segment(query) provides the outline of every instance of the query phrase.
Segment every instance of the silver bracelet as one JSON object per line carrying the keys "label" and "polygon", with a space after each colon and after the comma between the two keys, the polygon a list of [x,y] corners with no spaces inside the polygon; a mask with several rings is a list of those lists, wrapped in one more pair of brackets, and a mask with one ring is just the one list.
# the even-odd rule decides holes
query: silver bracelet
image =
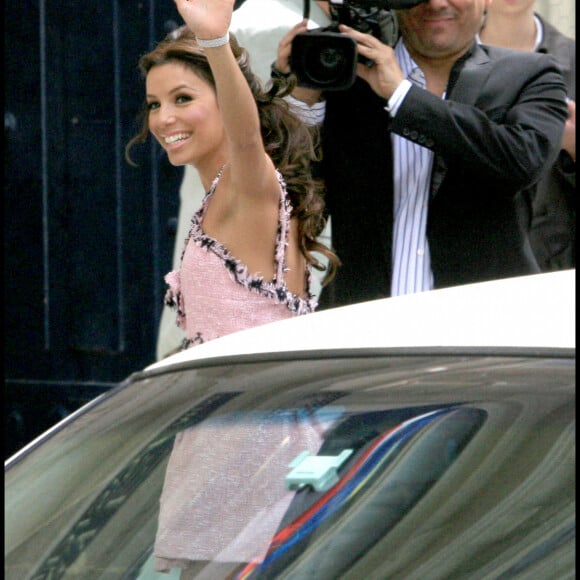
{"label": "silver bracelet", "polygon": [[222,46],[229,43],[229,30],[225,35],[217,38],[209,39],[203,39],[197,38],[197,43],[199,47],[206,48],[212,48]]}

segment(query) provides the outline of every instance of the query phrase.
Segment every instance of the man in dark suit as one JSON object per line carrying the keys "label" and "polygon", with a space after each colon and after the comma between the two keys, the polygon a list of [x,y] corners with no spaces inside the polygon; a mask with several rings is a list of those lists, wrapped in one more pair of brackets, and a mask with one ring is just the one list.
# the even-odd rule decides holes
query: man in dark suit
{"label": "man in dark suit", "polygon": [[[557,158],[567,115],[565,86],[556,62],[548,55],[481,46],[475,40],[490,0],[430,0],[407,10],[396,11],[401,36],[393,48],[375,37],[343,26],[339,30],[355,39],[359,54],[375,62],[373,66],[357,65],[358,78],[351,89],[321,92],[299,87],[294,92],[293,106],[322,107],[322,174],[327,186],[326,198],[331,219],[333,245],[343,263],[334,283],[322,291],[321,306],[326,307],[474,282],[540,272],[528,239],[531,205],[534,189],[544,170]],[[306,29],[298,25],[280,42],[276,67],[287,73],[293,35]]]}
{"label": "man in dark suit", "polygon": [[565,35],[534,11],[535,0],[494,0],[487,13],[484,25],[479,35],[482,43],[518,49],[552,54],[560,66],[567,88],[569,114],[559,155],[555,163],[539,182],[533,204],[533,214],[530,235],[532,248],[542,271],[553,271],[575,267],[576,227],[576,181],[575,158],[575,61],[576,55],[575,40]]}

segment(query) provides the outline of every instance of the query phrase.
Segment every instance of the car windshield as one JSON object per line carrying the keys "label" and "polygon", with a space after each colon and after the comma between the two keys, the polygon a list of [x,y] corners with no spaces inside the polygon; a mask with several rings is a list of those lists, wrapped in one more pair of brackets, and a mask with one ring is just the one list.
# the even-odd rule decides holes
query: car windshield
{"label": "car windshield", "polygon": [[[439,554],[438,567],[475,565],[481,557],[477,544],[502,553],[495,529],[485,527],[492,500],[494,518],[517,517],[502,534],[515,551],[524,536],[523,518],[547,517],[554,525],[540,540],[557,544],[565,539],[573,512],[561,486],[572,485],[573,399],[573,364],[567,359],[527,359],[511,357],[371,357],[262,362],[173,369],[136,376],[58,429],[46,443],[16,459],[6,472],[6,506],[11,532],[6,538],[6,578],[180,578],[217,578],[274,578],[285,572],[297,578],[365,577],[364,570],[382,568],[386,541],[401,550],[390,562],[395,569],[410,557],[413,533],[419,533],[425,550],[416,563],[419,571],[436,552],[452,553],[458,529],[476,543],[467,548],[461,543],[461,564]],[[531,491],[541,480],[544,492],[536,499]],[[525,517],[518,503],[529,501]],[[526,558],[536,548],[533,541],[526,549]],[[425,527],[426,514],[431,514],[431,523]]]}

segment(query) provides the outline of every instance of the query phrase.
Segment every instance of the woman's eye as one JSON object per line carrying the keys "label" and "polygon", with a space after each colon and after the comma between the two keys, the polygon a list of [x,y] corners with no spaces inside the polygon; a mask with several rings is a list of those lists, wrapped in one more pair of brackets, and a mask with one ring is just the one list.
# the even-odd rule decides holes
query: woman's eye
{"label": "woman's eye", "polygon": [[150,111],[151,111],[158,108],[159,106],[160,105],[156,102],[149,102],[151,103],[147,103],[147,110]]}
{"label": "woman's eye", "polygon": [[192,101],[192,97],[191,97],[188,95],[181,95],[176,98],[176,103],[186,103]]}

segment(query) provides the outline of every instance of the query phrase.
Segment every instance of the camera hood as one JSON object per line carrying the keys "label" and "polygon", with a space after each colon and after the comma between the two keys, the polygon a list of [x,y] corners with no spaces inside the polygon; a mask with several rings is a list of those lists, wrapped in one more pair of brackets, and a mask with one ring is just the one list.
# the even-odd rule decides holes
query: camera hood
{"label": "camera hood", "polygon": [[344,90],[350,87],[354,83],[356,76],[357,53],[356,42],[351,38],[338,32],[334,28],[330,27],[323,29],[317,29],[296,35],[292,43],[291,60],[291,68],[297,78],[297,84],[303,87],[322,90]]}

